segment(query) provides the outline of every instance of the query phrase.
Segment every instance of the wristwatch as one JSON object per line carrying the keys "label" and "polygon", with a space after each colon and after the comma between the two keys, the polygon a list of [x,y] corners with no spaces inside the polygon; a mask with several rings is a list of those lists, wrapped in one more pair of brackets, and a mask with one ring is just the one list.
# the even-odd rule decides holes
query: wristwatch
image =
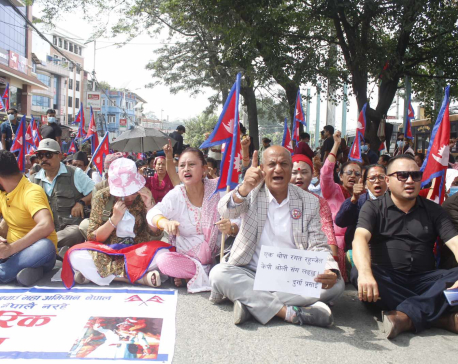
{"label": "wristwatch", "polygon": [[235,195],[239,200],[243,200],[243,201],[247,199],[247,196],[242,196],[239,192],[240,185],[236,187],[234,191]]}
{"label": "wristwatch", "polygon": [[230,231],[230,236],[236,237],[234,236],[236,236],[235,225],[232,225]]}
{"label": "wristwatch", "polygon": [[80,203],[84,208],[86,206],[85,202],[82,200],[78,200],[77,203]]}

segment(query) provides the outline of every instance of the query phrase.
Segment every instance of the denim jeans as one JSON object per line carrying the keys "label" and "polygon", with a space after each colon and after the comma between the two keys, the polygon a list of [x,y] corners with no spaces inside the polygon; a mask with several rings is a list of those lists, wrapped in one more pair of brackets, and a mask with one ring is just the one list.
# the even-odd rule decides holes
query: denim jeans
{"label": "denim jeans", "polygon": [[7,283],[13,281],[21,270],[25,268],[34,268],[43,267],[45,272],[52,270],[55,264],[56,258],[56,249],[54,244],[48,239],[41,239],[30,246],[6,259],[0,261],[0,283]]}

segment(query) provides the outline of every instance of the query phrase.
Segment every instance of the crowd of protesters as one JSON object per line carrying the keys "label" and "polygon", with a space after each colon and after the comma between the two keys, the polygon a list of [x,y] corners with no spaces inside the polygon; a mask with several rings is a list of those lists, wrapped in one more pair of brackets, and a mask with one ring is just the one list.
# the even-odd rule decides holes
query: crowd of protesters
{"label": "crowd of protesters", "polygon": [[[442,292],[448,288],[458,288],[458,171],[452,168],[447,171],[446,200],[442,206],[425,198],[430,186],[421,190],[423,154],[414,152],[408,139],[399,133],[393,155],[378,153],[368,139],[361,143],[363,164],[349,159],[349,148],[339,132],[329,125],[323,127],[321,148],[314,150],[309,146],[310,134],[302,133],[292,155],[265,136],[258,152],[254,150],[253,140],[241,129],[241,170],[239,184],[231,193],[215,193],[221,170],[221,145],[202,150],[184,145],[185,126],[180,126],[170,136],[176,143],[167,143],[161,151],[152,151],[141,158],[116,151],[105,157],[103,176],[91,168],[90,157],[81,151],[71,155],[63,155],[61,148],[61,132],[54,123],[55,115],[49,113],[44,137],[33,155],[27,157],[26,174],[20,172],[15,154],[9,151],[17,126],[17,111],[8,109],[8,121],[1,126],[3,149],[0,153],[0,283],[15,281],[29,287],[54,268],[56,259],[63,260],[62,280],[69,290],[74,284],[93,283],[106,286],[115,281],[158,287],[168,279],[177,287],[186,285],[189,292],[211,291],[210,300],[216,304],[228,299],[234,303],[234,324],[240,324],[253,318],[265,325],[275,316],[294,324],[328,327],[333,324],[332,307],[350,282],[357,288],[359,299],[383,310],[382,319],[386,337],[391,339],[405,331],[418,332],[431,327],[439,327],[458,334],[458,317]],[[255,291],[253,286],[262,245],[325,252],[327,256],[325,271],[314,280],[322,285],[319,298],[279,292]],[[222,237],[227,238],[225,256],[219,256]]]}

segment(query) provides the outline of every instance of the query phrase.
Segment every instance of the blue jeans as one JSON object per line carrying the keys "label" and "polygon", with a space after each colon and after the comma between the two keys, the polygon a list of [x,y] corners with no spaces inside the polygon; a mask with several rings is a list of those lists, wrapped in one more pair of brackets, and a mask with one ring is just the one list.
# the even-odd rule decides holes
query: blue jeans
{"label": "blue jeans", "polygon": [[56,248],[50,239],[41,239],[30,246],[6,259],[0,261],[0,283],[7,283],[13,281],[21,270],[25,268],[34,268],[43,267],[45,272],[52,270],[55,264],[56,258]]}

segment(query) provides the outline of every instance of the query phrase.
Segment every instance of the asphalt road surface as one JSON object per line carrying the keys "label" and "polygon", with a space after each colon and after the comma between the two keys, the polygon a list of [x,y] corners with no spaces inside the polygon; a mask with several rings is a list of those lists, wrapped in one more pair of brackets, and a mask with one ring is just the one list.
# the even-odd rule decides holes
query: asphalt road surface
{"label": "asphalt road surface", "polygon": [[[336,325],[328,329],[306,326],[298,326],[286,323],[276,318],[266,325],[262,325],[253,320],[239,326],[233,324],[232,302],[214,305],[208,299],[210,293],[188,294],[184,288],[178,288],[177,325],[176,344],[173,362],[177,364],[206,363],[325,363],[329,364],[382,363],[451,363],[458,363],[458,335],[440,329],[430,329],[417,335],[412,333],[404,334],[391,341],[384,338],[379,312],[370,310],[357,300],[356,291],[348,284],[346,290],[332,308]],[[60,263],[57,263],[56,268],[44,276],[36,286],[62,287],[62,282],[50,282]],[[170,282],[165,282],[162,288],[173,288]],[[113,286],[126,286],[116,282]]]}

